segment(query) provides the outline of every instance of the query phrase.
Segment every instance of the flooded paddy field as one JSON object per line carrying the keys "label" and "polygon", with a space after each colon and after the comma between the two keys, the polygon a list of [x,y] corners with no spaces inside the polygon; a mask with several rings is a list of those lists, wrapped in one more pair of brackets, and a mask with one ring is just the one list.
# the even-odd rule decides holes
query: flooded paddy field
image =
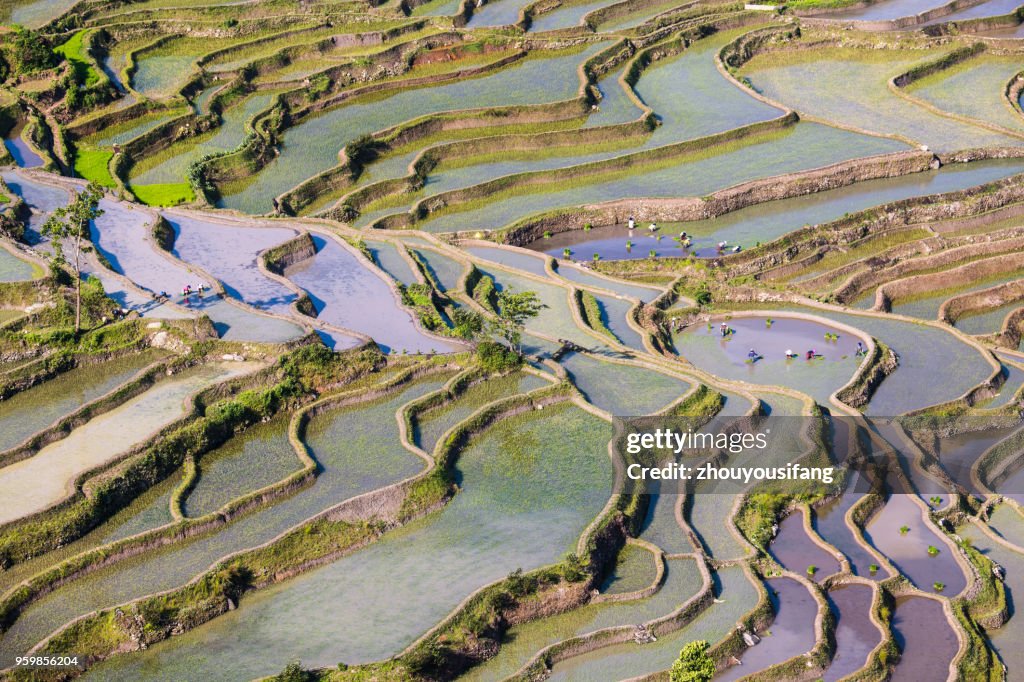
{"label": "flooded paddy field", "polygon": [[632,601],[595,604],[563,615],[510,630],[500,655],[464,678],[474,680],[501,680],[514,673],[530,660],[532,656],[546,647],[563,640],[605,628],[648,621],[671,613],[696,594],[701,585],[699,573],[690,559],[672,559],[667,561],[665,577],[658,591],[651,597]]}
{"label": "flooded paddy field", "polygon": [[42,449],[32,457],[4,467],[0,475],[0,487],[6,499],[13,502],[0,517],[0,522],[7,522],[42,510],[71,494],[73,481],[81,474],[104,464],[143,441],[164,426],[186,413],[186,397],[212,383],[254,368],[243,365],[229,366],[211,368],[160,383],[138,397],[92,420],[88,424],[73,431],[64,439]]}
{"label": "flooded paddy field", "polygon": [[[530,243],[528,247],[561,259],[567,247],[581,260],[590,259],[595,253],[605,260],[649,258],[649,250],[654,249],[660,257],[686,257],[713,258],[722,254],[716,245],[725,241],[729,247],[751,248],[759,243],[770,241],[805,226],[829,222],[850,213],[891,201],[966,188],[1023,171],[1024,165],[1015,160],[999,160],[975,164],[945,166],[939,170],[882,180],[871,180],[813,195],[785,199],[735,211],[717,218],[681,223],[661,223],[659,233],[652,235],[643,224],[631,232],[626,224],[599,227],[588,231],[573,230]],[[691,246],[684,250],[670,237],[685,231],[690,236]]]}
{"label": "flooded paddy field", "polygon": [[814,542],[803,527],[804,514],[795,512],[786,518],[779,526],[779,530],[770,548],[772,555],[781,565],[798,574],[805,574],[811,579],[819,582],[829,575],[839,572],[840,568],[839,563],[833,555]]}
{"label": "flooded paddy field", "polygon": [[678,657],[680,648],[690,641],[716,641],[725,636],[757,600],[757,591],[741,568],[735,566],[716,571],[713,589],[717,600],[687,626],[663,636],[655,643],[641,647],[632,642],[609,646],[556,663],[552,669],[551,680],[583,680],[606,675],[612,678],[622,678],[628,675],[648,674],[668,669]]}
{"label": "flooded paddy field", "polygon": [[[705,158],[702,154],[668,167],[614,179],[587,178],[588,183],[562,188],[556,185],[539,193],[508,197],[499,203],[455,213],[423,222],[418,227],[429,232],[468,231],[491,225],[502,227],[533,214],[573,205],[620,199],[632,196],[655,197],[700,195],[749,180],[765,177],[767,169],[762,165],[768,157],[773,159],[772,168],[780,172],[793,172],[848,159],[902,149],[898,143],[862,136],[815,124],[801,124],[786,133],[738,142],[734,150],[723,150],[721,154]],[[808,157],[791,156],[785,151],[792,148],[811,150]]]}
{"label": "flooded paddy field", "polygon": [[[582,680],[668,679],[679,667],[696,679],[787,678],[928,680],[1022,676],[1015,603],[1024,533],[1015,445],[1024,372],[1021,272],[1013,258],[1024,241],[1024,129],[1016,7],[1000,0],[941,7],[937,0],[799,0],[776,12],[716,1],[296,2],[11,0],[1,36],[0,346],[0,680],[70,680]],[[732,477],[661,488],[661,445],[631,449],[622,429],[651,427],[663,436],[754,436],[755,447],[707,446],[688,460]],[[16,660],[17,656],[82,654],[81,670],[28,670]],[[872,458],[833,479],[834,463],[861,450]],[[980,432],[967,427],[980,415],[1003,421]],[[804,470],[829,479],[786,479],[776,472]],[[906,433],[884,421],[906,415]]]}
{"label": "flooded paddy field", "polygon": [[147,353],[128,358],[89,364],[73,369],[33,388],[18,394],[0,403],[0,422],[3,434],[0,438],[0,449],[5,450],[11,449],[35,433],[45,428],[79,407],[101,397],[129,380],[148,365],[160,359],[160,353]]}
{"label": "flooded paddy field", "polygon": [[894,671],[892,680],[909,680],[926,678],[939,679],[948,674],[949,665],[958,650],[957,637],[944,616],[941,602],[921,597],[905,597],[897,600],[893,624],[894,636],[901,653],[900,661]]}
{"label": "flooded paddy field", "polygon": [[828,592],[829,607],[838,621],[836,632],[836,653],[823,679],[833,681],[841,679],[861,668],[871,652],[881,639],[881,634],[868,615],[872,600],[871,587],[859,584],[850,584],[832,590]]}
{"label": "flooded paddy field", "polygon": [[[194,636],[217,646],[203,645],[208,657],[206,663],[193,658],[175,674],[202,680],[204,664],[223,673],[219,662],[230,656],[234,679],[251,679],[262,668],[270,671],[285,666],[291,647],[302,642],[311,660],[326,665],[338,659],[358,663],[394,654],[476,587],[519,567],[527,569],[550,562],[572,545],[575,537],[603,503],[597,484],[607,474],[605,462],[588,455],[591,464],[571,469],[591,479],[575,482],[569,490],[544,473],[558,470],[561,463],[549,446],[547,461],[520,462],[521,476],[514,484],[494,459],[503,455],[497,449],[505,438],[544,438],[543,430],[554,427],[587,438],[593,418],[573,407],[549,414],[545,420],[531,419],[543,431],[522,428],[521,420],[511,420],[464,455],[459,471],[464,490],[440,515],[418,522],[387,540],[290,583],[287,587],[267,592],[214,627],[247,634],[241,638],[226,638],[206,628],[167,643],[172,647],[187,646]],[[102,679],[133,679],[155,658],[160,666],[179,658],[166,646],[134,660],[130,668],[114,665],[103,671]],[[314,613],[326,618],[321,642],[307,638],[303,628],[279,628],[283,618],[306,623]],[[311,607],[325,599],[362,602],[364,608],[328,613]],[[446,570],[437,571],[421,560],[428,550]],[[405,566],[403,571],[392,571],[393,580],[381,581],[382,566]],[[520,496],[511,500],[502,489],[510,484],[519,486]],[[562,488],[556,496],[541,504],[556,487]],[[282,653],[273,656],[269,647],[277,647]],[[371,622],[365,618],[370,611],[376,614]],[[252,651],[262,651],[266,656],[254,657]],[[424,591],[425,580],[434,584]],[[272,620],[262,614],[277,613]],[[575,458],[569,451],[560,456]]]}
{"label": "flooded paddy field", "polygon": [[913,496],[898,493],[890,496],[878,514],[871,519],[865,530],[865,537],[871,544],[888,557],[897,568],[906,575],[922,590],[958,594],[966,585],[966,579],[961,568],[953,554],[955,550],[945,545],[935,545],[940,542],[936,530],[922,519],[922,511],[913,500]]}
{"label": "flooded paddy field", "polygon": [[[857,343],[865,344],[843,330],[809,320],[780,317],[737,317],[722,322],[691,328],[676,336],[676,351],[699,367],[720,376],[770,385],[786,385],[811,395],[820,403],[827,403],[829,395],[850,380],[860,362]],[[721,325],[726,325],[728,333],[723,335]]]}
{"label": "flooded paddy field", "polygon": [[[442,350],[451,350],[455,347],[441,339],[430,336],[420,329],[406,310],[401,307],[396,293],[392,291],[385,279],[361,264],[357,256],[333,238],[316,236],[314,240],[318,251],[314,257],[289,269],[286,273],[287,279],[308,293],[320,319],[338,327],[366,334],[376,339],[386,352],[432,352]],[[375,315],[363,315],[366,305],[374,307]]]}
{"label": "flooded paddy field", "polygon": [[[973,145],[1017,145],[1020,141],[1010,136],[943,116],[931,110],[908,102],[886,88],[886,81],[913,67],[938,56],[938,52],[896,53],[883,61],[869,51],[850,50],[842,54],[820,53],[816,51],[779,52],[752,60],[744,71],[755,87],[768,96],[809,114],[878,133],[899,135],[938,150],[948,150]],[[819,88],[801,88],[800,84],[814,83],[816,79],[837,82],[857,83],[857,87],[829,89],[826,97],[807,96]]]}

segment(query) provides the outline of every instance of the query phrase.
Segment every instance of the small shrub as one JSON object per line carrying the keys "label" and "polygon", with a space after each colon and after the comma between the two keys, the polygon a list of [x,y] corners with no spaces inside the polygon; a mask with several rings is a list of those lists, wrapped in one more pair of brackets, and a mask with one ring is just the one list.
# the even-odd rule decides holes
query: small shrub
{"label": "small shrub", "polygon": [[677,660],[673,663],[670,673],[670,682],[709,682],[715,674],[715,662],[708,653],[709,643],[705,640],[698,640],[685,645],[681,651]]}
{"label": "small shrub", "polygon": [[477,346],[476,355],[483,369],[489,372],[502,372],[514,370],[522,366],[523,359],[520,355],[499,343],[491,341],[484,341]]}
{"label": "small shrub", "polygon": [[274,682],[312,682],[316,679],[312,673],[303,669],[298,661],[290,662],[278,675],[269,678]]}

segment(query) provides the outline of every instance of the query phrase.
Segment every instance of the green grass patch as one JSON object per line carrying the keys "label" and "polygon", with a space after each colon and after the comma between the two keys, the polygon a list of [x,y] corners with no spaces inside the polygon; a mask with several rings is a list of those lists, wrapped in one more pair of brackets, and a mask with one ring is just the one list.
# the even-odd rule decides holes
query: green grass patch
{"label": "green grass patch", "polygon": [[101,81],[99,73],[93,67],[83,41],[89,31],[84,29],[75,33],[68,41],[54,49],[54,53],[63,56],[73,67],[77,82],[88,88],[97,84]]}
{"label": "green grass patch", "polygon": [[165,183],[163,184],[141,185],[131,187],[132,191],[140,202],[152,206],[158,206],[162,207],[173,206],[183,203],[194,201],[195,195],[189,183]]}
{"label": "green grass patch", "polygon": [[114,152],[107,150],[100,150],[80,149],[76,151],[74,162],[74,169],[77,175],[90,181],[94,181],[107,188],[116,188],[117,184],[109,170],[109,164]]}

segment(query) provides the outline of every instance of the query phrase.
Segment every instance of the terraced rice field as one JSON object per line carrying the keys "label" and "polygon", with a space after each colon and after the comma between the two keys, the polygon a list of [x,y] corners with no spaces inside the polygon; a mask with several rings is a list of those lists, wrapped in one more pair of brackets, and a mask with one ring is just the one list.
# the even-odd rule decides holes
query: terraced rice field
{"label": "terraced rice field", "polygon": [[1024,345],[1024,127],[1021,26],[1015,2],[772,0],[778,11],[716,0],[524,0],[393,2],[11,0],[3,5],[0,192],[0,681],[309,681],[1023,679],[1016,595],[1024,574]]}

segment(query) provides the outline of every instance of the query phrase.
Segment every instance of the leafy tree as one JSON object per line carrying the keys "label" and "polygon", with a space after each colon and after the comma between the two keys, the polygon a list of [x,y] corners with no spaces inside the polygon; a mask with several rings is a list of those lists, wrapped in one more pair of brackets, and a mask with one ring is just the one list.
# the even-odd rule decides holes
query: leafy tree
{"label": "leafy tree", "polygon": [[678,659],[673,663],[670,673],[670,682],[709,682],[715,674],[715,666],[714,662],[708,653],[709,643],[705,640],[699,640],[686,644],[681,651]]}
{"label": "leafy tree", "polygon": [[56,209],[43,226],[41,230],[42,234],[50,238],[53,246],[53,254],[51,258],[51,266],[57,268],[64,266],[70,267],[74,273],[75,291],[75,333],[81,330],[82,284],[81,272],[83,247],[89,240],[90,222],[103,214],[103,210],[98,207],[103,194],[103,188],[96,183],[90,183],[69,205]]}
{"label": "leafy tree", "polygon": [[484,320],[481,314],[474,311],[460,308],[452,312],[451,318],[453,325],[452,332],[455,337],[471,340],[479,337],[483,330],[484,326]]}
{"label": "leafy tree", "polygon": [[525,291],[516,293],[506,290],[498,294],[497,299],[498,319],[489,321],[489,331],[506,341],[515,352],[521,353],[521,345],[522,331],[527,321],[537,316],[542,308],[546,307],[540,301],[536,293],[532,291]]}
{"label": "leafy tree", "polygon": [[18,73],[25,74],[30,73],[51,67],[57,63],[57,58],[52,50],[50,42],[37,32],[20,27],[15,27],[15,33],[12,45],[11,55],[16,61]]}

